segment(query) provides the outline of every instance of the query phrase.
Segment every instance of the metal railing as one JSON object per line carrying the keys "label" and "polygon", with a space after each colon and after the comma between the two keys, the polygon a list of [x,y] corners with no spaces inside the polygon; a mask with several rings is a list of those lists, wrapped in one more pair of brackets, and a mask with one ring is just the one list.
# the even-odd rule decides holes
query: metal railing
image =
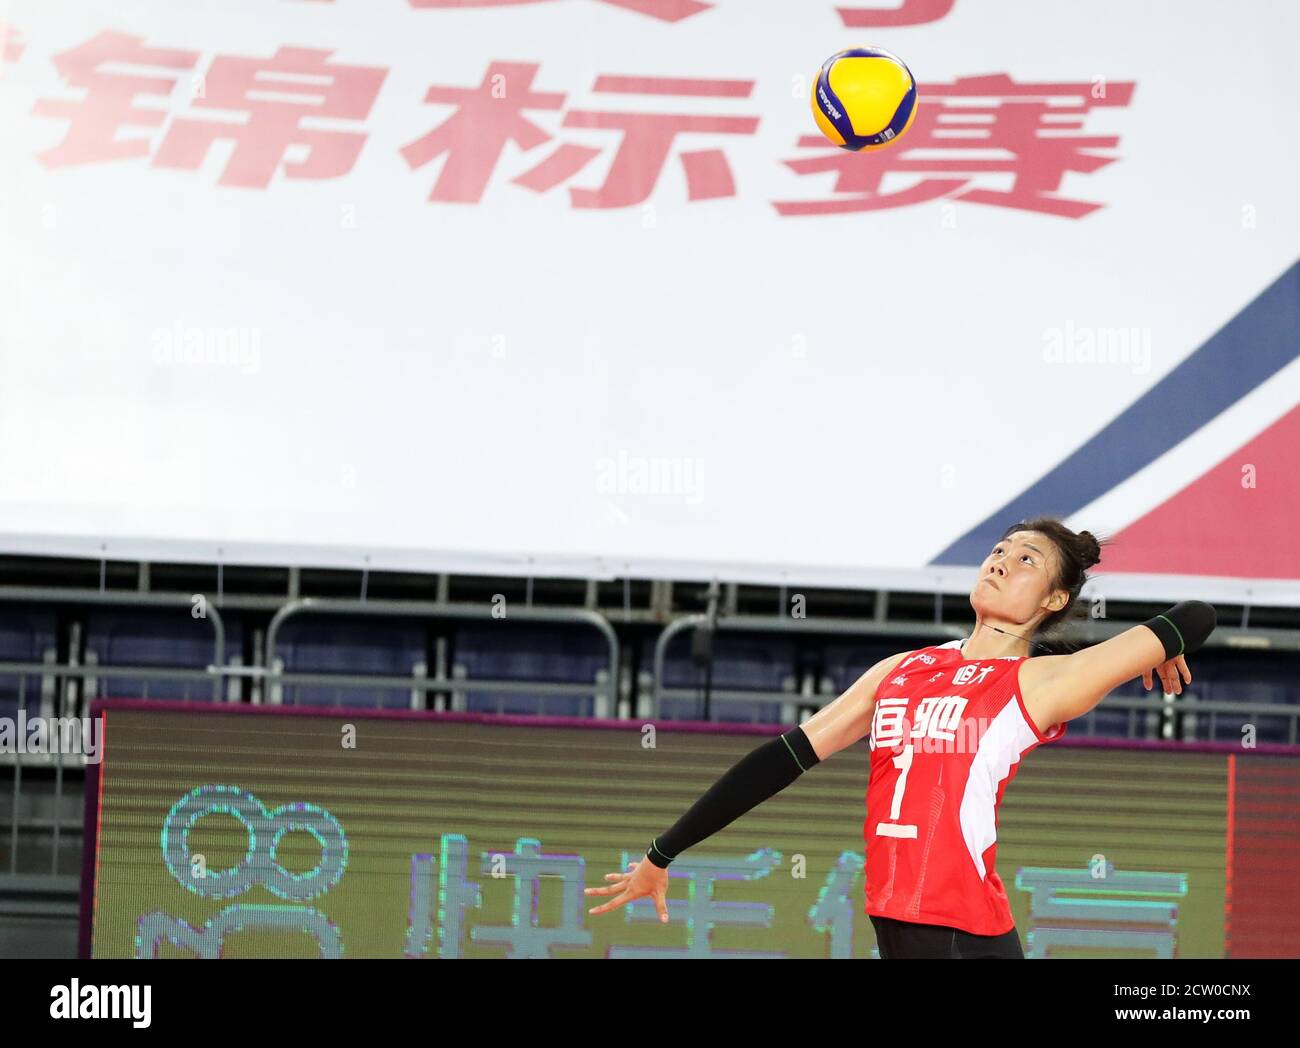
{"label": "metal railing", "polygon": [[[774,618],[759,616],[731,616],[717,619],[715,628],[721,631],[757,634],[772,632],[811,635],[848,636],[864,638],[898,636],[930,636],[946,641],[964,638],[969,632],[958,627],[925,623],[909,624],[893,624],[853,620]],[[664,685],[666,656],[669,644],[683,632],[707,625],[708,617],[702,614],[683,616],[668,624],[657,637],[654,653],[650,717],[659,718],[663,699],[694,697],[698,688],[670,688]],[[712,689],[711,695],[725,702],[740,699],[757,702],[767,698],[787,705],[800,697],[788,692],[725,689]]]}
{"label": "metal railing", "polygon": [[[288,603],[276,612],[267,630],[265,645],[265,667],[242,671],[261,673],[274,692],[286,685],[300,684],[411,689],[423,692],[510,692],[566,695],[592,693],[597,717],[610,717],[616,707],[621,655],[617,636],[607,619],[598,613],[582,609],[512,608],[502,617],[490,606],[442,602],[360,601],[305,598]],[[407,621],[418,620],[489,621],[503,623],[588,625],[601,633],[607,643],[608,669],[606,678],[589,685],[582,682],[540,682],[457,678],[438,673],[432,677],[381,677],[283,671],[276,652],[281,630],[288,619],[307,614],[395,618]]]}
{"label": "metal railing", "polygon": [[[502,621],[490,606],[444,602],[368,601],[303,598],[282,604],[272,618],[264,642],[265,666],[227,665],[224,653],[226,630],[219,608],[209,601],[204,617],[213,630],[213,660],[204,668],[36,662],[0,662],[0,675],[17,676],[21,706],[29,676],[54,685],[54,693],[67,697],[59,685],[68,681],[143,680],[147,693],[148,681],[178,681],[209,692],[219,702],[225,680],[251,677],[269,688],[274,702],[286,685],[332,686],[341,689],[408,690],[417,694],[492,692],[546,695],[592,694],[597,717],[612,716],[620,693],[620,648],[616,633],[603,614],[585,609],[511,608],[509,622],[584,625],[594,628],[607,640],[608,672],[592,683],[467,678],[437,670],[436,674],[388,675],[285,671],[278,650],[284,623],[307,614],[418,620]],[[742,634],[867,639],[894,637],[927,638],[937,643],[966,637],[968,628],[952,624],[731,615],[715,622],[719,631]],[[178,594],[116,592],[0,587],[0,603],[81,605],[127,609],[192,607],[193,598]],[[677,636],[707,624],[705,615],[683,615],[664,625],[655,642],[648,715],[660,717],[663,700],[696,697],[699,688],[669,687],[664,681],[668,647]],[[1219,628],[1215,646],[1300,651],[1300,637],[1291,631]],[[1291,743],[1295,743],[1300,709],[1289,705],[1206,701],[1188,695],[1183,702],[1209,714],[1213,725],[1219,712],[1289,717]],[[814,693],[723,687],[711,691],[722,703],[767,701],[783,705],[822,705],[828,696],[820,685]],[[1098,621],[1078,625],[1071,637],[1084,642],[1104,639],[1132,626]],[[1106,700],[1107,709],[1147,710],[1152,700],[1112,696]],[[63,715],[76,713],[64,703]]]}
{"label": "metal railing", "polygon": [[[50,590],[33,587],[0,587],[0,604],[27,604],[95,606],[135,610],[185,607],[194,610],[196,598],[180,594],[75,589],[65,590]],[[204,620],[212,626],[214,649],[213,664],[224,664],[226,631],[222,615],[214,603],[204,600],[202,614],[190,617]],[[214,699],[220,699],[221,678],[206,674],[202,679],[211,687]],[[81,676],[113,676],[113,672],[88,673]],[[71,670],[73,666],[65,666],[64,670]],[[161,676],[151,671],[150,676]],[[183,676],[174,679],[187,679]]]}

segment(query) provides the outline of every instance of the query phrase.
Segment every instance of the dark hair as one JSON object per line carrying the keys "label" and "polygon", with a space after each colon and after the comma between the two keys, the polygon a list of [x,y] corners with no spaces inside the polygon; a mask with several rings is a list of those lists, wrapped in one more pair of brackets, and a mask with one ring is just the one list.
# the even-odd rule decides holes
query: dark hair
{"label": "dark hair", "polygon": [[1051,585],[1053,590],[1066,589],[1069,595],[1066,605],[1058,611],[1048,614],[1039,625],[1037,633],[1042,634],[1053,630],[1067,620],[1075,610],[1077,598],[1082,587],[1089,577],[1088,570],[1100,562],[1101,548],[1108,540],[1098,538],[1088,531],[1073,532],[1056,517],[1044,516],[1014,523],[1003,532],[1002,541],[1017,532],[1032,531],[1046,534],[1058,551],[1058,561]]}

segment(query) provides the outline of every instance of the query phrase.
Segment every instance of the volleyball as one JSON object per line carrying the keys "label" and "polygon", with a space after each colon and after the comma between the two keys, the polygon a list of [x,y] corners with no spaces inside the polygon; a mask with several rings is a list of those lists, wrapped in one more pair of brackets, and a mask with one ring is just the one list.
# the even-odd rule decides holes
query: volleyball
{"label": "volleyball", "polygon": [[822,66],[813,85],[811,103],[815,121],[822,134],[833,143],[853,152],[877,150],[893,145],[911,126],[917,109],[917,85],[909,69],[897,56],[881,48],[860,47],[842,51],[830,57]]}

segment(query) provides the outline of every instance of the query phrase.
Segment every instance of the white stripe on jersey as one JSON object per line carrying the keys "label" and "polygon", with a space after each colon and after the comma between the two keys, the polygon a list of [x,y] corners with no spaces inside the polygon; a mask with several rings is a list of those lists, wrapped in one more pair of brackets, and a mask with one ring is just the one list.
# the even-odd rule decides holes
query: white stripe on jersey
{"label": "white stripe on jersey", "polygon": [[1014,693],[982,736],[976,753],[973,757],[959,809],[960,827],[969,853],[983,881],[987,877],[982,855],[996,840],[995,805],[998,788],[1014,764],[1018,763],[1026,749],[1039,740],[1022,714]]}

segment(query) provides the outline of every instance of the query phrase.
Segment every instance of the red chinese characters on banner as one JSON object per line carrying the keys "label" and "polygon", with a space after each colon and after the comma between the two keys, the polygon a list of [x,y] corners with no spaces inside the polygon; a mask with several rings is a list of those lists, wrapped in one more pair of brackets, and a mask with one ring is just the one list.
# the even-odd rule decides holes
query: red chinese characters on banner
{"label": "red chinese characters on banner", "polygon": [[[668,22],[677,22],[709,9],[714,4],[698,0],[600,0],[604,3]],[[551,1],[547,0],[409,0],[413,8],[475,8],[513,6]]]}
{"label": "red chinese characters on banner", "polygon": [[167,116],[165,108],[137,105],[138,96],[165,98],[171,94],[180,76],[109,73],[99,69],[108,63],[185,71],[194,68],[199,52],[146,47],[142,38],[106,30],[82,45],[55,55],[53,62],[67,85],[85,91],[82,101],[39,99],[32,110],[36,115],[71,121],[61,143],[36,155],[38,160],[48,168],[146,156],[151,145],[146,137],[118,139],[119,130],[129,127],[158,128]]}
{"label": "red chinese characters on banner", "polygon": [[952,10],[956,0],[903,0],[901,6],[883,7],[836,8],[844,26],[852,28],[868,28],[914,26],[940,20]]}
{"label": "red chinese characters on banner", "polygon": [[[271,59],[217,56],[204,79],[202,95],[194,99],[194,107],[247,114],[246,122],[178,117],[170,126],[152,163],[160,167],[197,170],[215,141],[230,140],[236,145],[219,180],[219,185],[264,189],[282,164],[287,178],[308,179],[336,178],[351,172],[367,137],[360,131],[303,128],[304,117],[359,121],[367,118],[387,74],[387,69],[329,63],[330,50],[281,46]],[[305,159],[291,162],[284,158],[289,147],[306,147]],[[259,98],[269,92],[292,100]]]}
{"label": "red chinese characters on banner", "polygon": [[[52,59],[67,85],[82,92],[81,99],[39,99],[33,113],[69,122],[61,142],[36,156],[47,168],[148,157],[152,140],[149,136],[119,137],[128,128],[163,129],[178,81],[191,79],[190,113],[174,118],[164,131],[151,163],[158,167],[198,171],[218,141],[233,143],[219,185],[265,189],[279,171],[294,179],[340,178],[352,171],[367,138],[363,131],[303,125],[314,119],[362,122],[369,116],[388,72],[381,67],[334,64],[329,50],[282,46],[270,58],[217,56],[204,76],[197,75],[197,51],[146,46],[142,38],[108,30]],[[399,151],[413,170],[443,158],[429,201],[479,204],[509,145],[526,154],[549,144],[512,183],[539,194],[564,186],[600,160],[608,160],[601,186],[566,186],[575,209],[623,209],[648,201],[673,158],[680,161],[690,202],[735,197],[736,179],[718,136],[755,135],[759,117],[712,112],[655,112],[652,108],[699,109],[699,101],[749,99],[754,80],[601,74],[592,88],[593,95],[641,100],[631,107],[566,108],[566,94],[535,89],[538,63],[492,61],[477,87],[430,86],[423,100],[455,109],[434,128]],[[772,201],[780,216],[869,212],[946,198],[1078,219],[1103,205],[1062,195],[1066,174],[1090,174],[1113,162],[1119,136],[1083,134],[1084,123],[1093,108],[1128,106],[1134,82],[1017,84],[1006,74],[957,79],[953,84],[921,85],[918,115],[906,141],[884,151],[854,155],[813,134],[800,137],[798,145],[819,152],[782,162],[797,175],[835,174],[830,200]],[[0,25],[0,54],[10,54],[14,31]],[[546,123],[561,129],[555,134],[534,120],[532,113],[556,113]]]}
{"label": "red chinese characters on banner", "polygon": [[[760,122],[757,117],[718,115],[669,114],[571,109],[565,115],[563,127],[617,131],[623,134],[603,185],[597,190],[569,187],[571,205],[576,208],[613,208],[633,206],[650,198],[679,134],[754,135]],[[709,97],[749,97],[754,81],[657,77],[631,77],[599,75],[593,90],[598,93],[662,96]],[[734,196],[736,187],[730,166],[721,148],[683,151],[679,155],[687,180],[688,200],[695,201]],[[542,193],[580,171],[599,151],[567,142],[534,168],[513,180],[518,184]]]}
{"label": "red chinese characters on banner", "polygon": [[[152,160],[154,166],[197,170],[215,141],[230,140],[236,144],[218,182],[226,186],[265,188],[281,165],[289,178],[330,178],[349,173],[366,139],[361,132],[303,128],[303,118],[362,120],[368,115],[387,73],[384,69],[329,64],[330,51],[281,47],[271,59],[217,56],[205,77],[194,77],[192,107],[239,113],[245,120],[178,117],[170,124]],[[199,52],[145,46],[141,38],[109,31],[55,57],[54,62],[68,85],[85,90],[83,100],[40,99],[33,110],[38,115],[71,121],[62,143],[37,155],[47,168],[149,156],[151,140],[141,136],[120,141],[117,133],[125,127],[161,128],[168,114],[165,108],[137,104],[140,97],[170,98],[182,72],[196,68]],[[288,163],[284,156],[292,146],[307,151],[304,159]],[[137,75],[119,70],[123,66],[147,66],[151,72]],[[156,75],[157,68],[178,70],[177,76]],[[274,93],[275,99],[254,96]]]}
{"label": "red chinese characters on banner", "polygon": [[[1125,107],[1131,102],[1134,82],[1086,84],[1016,84],[1005,74],[957,79],[952,85],[920,85],[917,116],[905,142],[880,152],[854,154],[834,146],[818,135],[802,136],[798,145],[823,149],[822,155],[783,161],[797,175],[836,172],[833,200],[773,203],[779,214],[788,216],[862,212],[917,204],[941,197],[1078,219],[1103,206],[1058,195],[1066,173],[1092,173],[1117,159],[1097,152],[1117,147],[1118,136],[1079,135],[1088,112],[1095,107]],[[885,176],[917,176],[911,186],[884,194],[880,189]],[[1010,176],[1010,189],[993,189],[971,183],[991,174],[1002,184]],[[977,104],[951,103],[952,98],[979,100]]]}
{"label": "red chinese characters on banner", "polygon": [[508,142],[512,142],[526,151],[549,140],[551,136],[523,115],[525,110],[560,110],[564,103],[564,94],[534,92],[531,86],[540,65],[533,63],[492,62],[477,88],[430,86],[423,100],[427,103],[456,105],[456,112],[434,130],[399,150],[412,169],[418,169],[445,153],[448,157],[429,197],[430,201],[478,203]]}
{"label": "red chinese characters on banner", "polygon": [[17,62],[21,57],[24,49],[24,45],[17,30],[0,19],[0,64]]}
{"label": "red chinese characters on banner", "polygon": [[[447,158],[429,199],[442,202],[478,203],[509,141],[527,152],[553,137],[522,114],[526,110],[559,110],[565,95],[532,91],[537,64],[493,62],[477,88],[430,87],[425,101],[456,105],[458,111],[431,132],[400,150],[410,166],[418,168],[446,152]],[[595,188],[569,187],[570,203],[575,208],[609,209],[633,206],[647,200],[654,190],[680,134],[754,134],[758,127],[758,117],[571,109],[564,114],[563,128],[620,132],[621,137],[602,186]],[[748,98],[754,81],[599,75],[594,88],[595,93],[704,98]],[[735,181],[723,150],[713,148],[680,152],[690,201],[735,196]],[[601,153],[600,148],[563,141],[542,160],[512,181],[537,193],[546,192],[574,177]]]}

